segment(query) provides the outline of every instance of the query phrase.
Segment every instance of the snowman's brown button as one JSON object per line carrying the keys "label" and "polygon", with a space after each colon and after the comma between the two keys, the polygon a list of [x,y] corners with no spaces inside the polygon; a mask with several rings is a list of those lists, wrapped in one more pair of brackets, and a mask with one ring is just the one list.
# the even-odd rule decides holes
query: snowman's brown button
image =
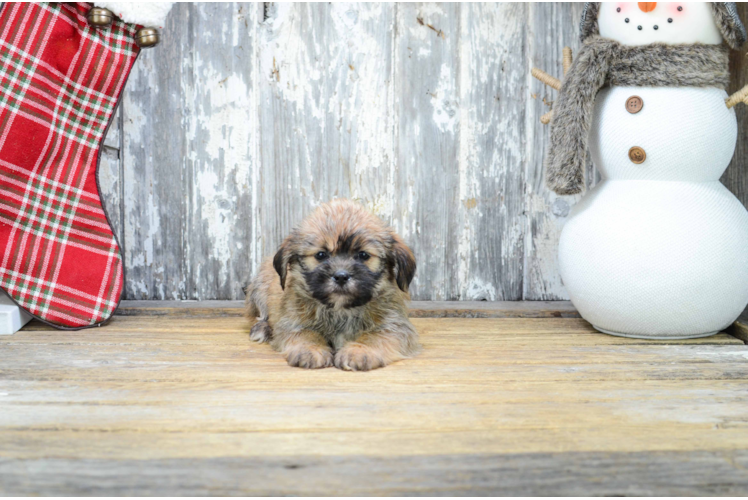
{"label": "snowman's brown button", "polygon": [[626,104],[626,109],[629,113],[634,114],[638,113],[643,107],[643,100],[638,96],[632,96],[627,99]]}
{"label": "snowman's brown button", "polygon": [[629,158],[633,163],[638,164],[643,163],[646,159],[646,153],[641,147],[635,146],[629,150],[628,154]]}

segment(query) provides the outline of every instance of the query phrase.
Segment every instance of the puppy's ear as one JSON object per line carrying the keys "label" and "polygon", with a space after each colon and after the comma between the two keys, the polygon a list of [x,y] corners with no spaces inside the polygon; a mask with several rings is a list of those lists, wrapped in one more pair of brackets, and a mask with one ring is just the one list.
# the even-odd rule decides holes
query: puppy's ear
{"label": "puppy's ear", "polygon": [[394,264],[396,281],[399,287],[402,291],[407,292],[416,270],[416,262],[412,251],[402,240],[398,235],[393,233],[392,237],[391,258]]}
{"label": "puppy's ear", "polygon": [[282,289],[285,289],[285,285],[288,265],[290,260],[289,243],[288,239],[286,239],[278,250],[273,259],[273,265],[280,278],[280,282]]}

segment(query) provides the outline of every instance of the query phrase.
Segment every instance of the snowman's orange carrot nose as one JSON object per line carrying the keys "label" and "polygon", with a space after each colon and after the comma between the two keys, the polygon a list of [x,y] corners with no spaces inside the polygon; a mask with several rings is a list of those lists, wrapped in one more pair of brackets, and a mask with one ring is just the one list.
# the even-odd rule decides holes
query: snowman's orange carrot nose
{"label": "snowman's orange carrot nose", "polygon": [[646,12],[650,12],[652,11],[656,8],[657,2],[638,2],[638,6],[641,11]]}

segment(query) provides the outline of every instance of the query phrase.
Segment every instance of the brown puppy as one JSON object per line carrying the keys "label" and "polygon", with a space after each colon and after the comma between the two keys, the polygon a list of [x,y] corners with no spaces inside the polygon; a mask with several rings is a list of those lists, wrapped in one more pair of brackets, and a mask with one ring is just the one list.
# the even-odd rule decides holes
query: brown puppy
{"label": "brown puppy", "polygon": [[393,230],[359,204],[348,200],[336,200],[321,206],[301,223],[284,241],[273,259],[267,259],[247,288],[246,313],[250,319],[259,318],[251,330],[250,339],[260,342],[268,342],[285,356],[289,365],[307,368],[322,368],[334,365],[345,370],[371,370],[414,355],[419,349],[418,336],[407,316],[408,287],[417,268],[413,253]]}

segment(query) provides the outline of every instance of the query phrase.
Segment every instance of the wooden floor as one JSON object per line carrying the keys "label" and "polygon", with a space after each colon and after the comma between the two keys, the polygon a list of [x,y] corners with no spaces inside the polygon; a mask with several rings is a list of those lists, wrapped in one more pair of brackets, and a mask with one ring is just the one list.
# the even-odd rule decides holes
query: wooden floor
{"label": "wooden floor", "polygon": [[238,494],[395,495],[533,494],[538,495],[748,495],[748,346],[728,333],[702,340],[662,342],[622,339],[597,333],[567,305],[525,307],[526,319],[521,305],[467,305],[447,310],[415,304],[415,316],[437,315],[450,317],[413,319],[425,348],[420,357],[368,373],[348,373],[331,368],[312,372],[291,368],[267,346],[248,342],[249,327],[235,305],[168,308],[129,304],[105,328],[63,333],[34,322],[14,336],[0,338],[0,494],[11,495],[234,495]]}

